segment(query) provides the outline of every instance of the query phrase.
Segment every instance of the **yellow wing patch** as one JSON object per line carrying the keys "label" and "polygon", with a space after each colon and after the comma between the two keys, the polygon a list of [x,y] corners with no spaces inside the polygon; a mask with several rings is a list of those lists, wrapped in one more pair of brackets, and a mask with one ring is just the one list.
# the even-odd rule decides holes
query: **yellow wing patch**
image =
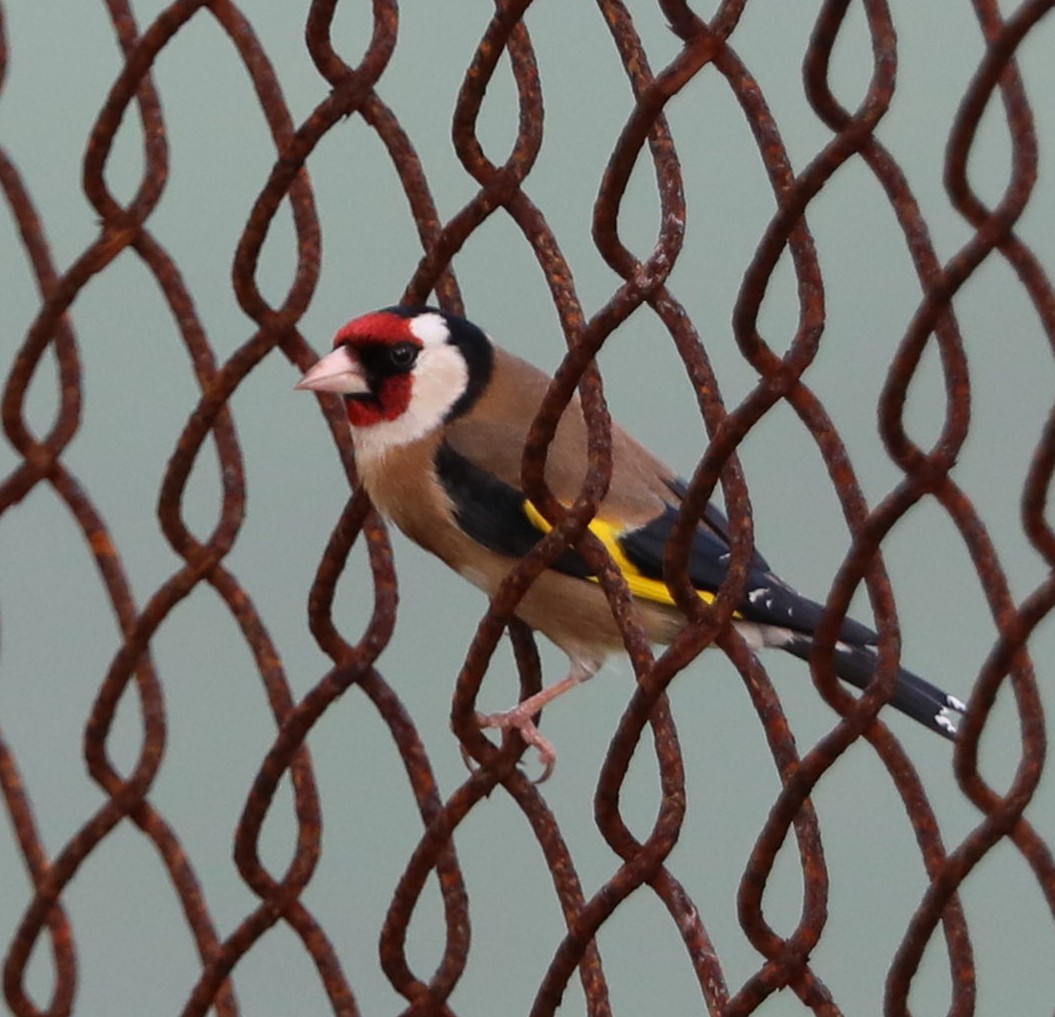
{"label": "yellow wing patch", "polygon": [[[675,606],[675,602],[664,582],[645,576],[626,556],[618,540],[620,530],[610,523],[595,518],[589,523],[588,530],[600,540],[613,559],[626,581],[630,591],[635,597],[662,605]],[[524,501],[524,511],[530,522],[543,533],[547,533],[553,528],[529,500]],[[698,595],[706,602],[711,603],[716,599],[711,591],[697,590]],[[599,582],[595,576],[589,576],[590,581]]]}

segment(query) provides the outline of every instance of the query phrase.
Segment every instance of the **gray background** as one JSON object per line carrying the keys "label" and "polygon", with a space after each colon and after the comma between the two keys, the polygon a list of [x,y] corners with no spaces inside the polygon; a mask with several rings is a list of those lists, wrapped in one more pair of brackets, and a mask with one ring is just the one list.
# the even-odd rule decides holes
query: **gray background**
{"label": "gray background", "polygon": [[[54,854],[102,802],[79,755],[85,715],[120,640],[80,534],[44,484],[0,522],[0,725],[19,762],[48,849]],[[83,290],[72,311],[84,362],[84,422],[64,458],[109,523],[140,604],[181,564],[158,531],[154,507],[163,467],[198,392],[174,328],[150,276],[128,251]],[[175,826],[199,874],[222,936],[256,904],[230,862],[232,830],[274,727],[246,649],[218,598],[203,586],[173,612],[153,643],[170,723],[167,755],[150,799]],[[264,123],[230,43],[204,11],[164,51],[155,69],[171,147],[171,178],[149,228],[179,263],[221,359],[254,332],[229,291],[230,261],[248,210],[274,159]],[[305,601],[316,563],[348,492],[314,400],[290,390],[298,374],[275,352],[240,386],[232,405],[249,475],[248,519],[226,564],[247,587],[278,645],[296,696],[304,695],[328,667],[305,627]],[[304,898],[333,939],[364,1014],[398,1012],[401,1004],[378,969],[375,943],[386,905],[421,828],[394,751],[377,715],[354,689],[319,723],[310,740],[325,812],[324,859]],[[867,495],[875,502],[900,479],[875,436],[875,404],[889,358],[918,301],[918,288],[883,195],[860,163],[850,161],[809,209],[826,277],[828,322],[822,353],[807,377],[845,437]],[[0,140],[23,171],[62,270],[96,237],[96,216],[78,189],[84,143],[121,60],[102,5],[15,3],[6,9],[10,64],[0,103]],[[779,783],[740,681],[721,653],[711,653],[676,682],[670,695],[687,762],[690,814],[669,865],[695,897],[734,990],[761,963],[736,925],[735,886]],[[1008,267],[994,255],[955,300],[974,375],[973,431],[955,472],[990,528],[1018,599],[1042,582],[1047,570],[1020,532],[1017,495],[1055,387],[1051,349]],[[858,745],[826,776],[815,794],[832,880],[831,921],[812,960],[847,1014],[878,1013],[886,967],[926,883],[902,807],[869,747]],[[731,304],[773,202],[746,125],[718,75],[708,70],[669,109],[689,197],[688,243],[671,279],[715,361],[727,403],[735,404],[756,381],[731,340]],[[604,163],[632,102],[603,21],[592,4],[548,1],[529,13],[547,102],[545,148],[526,186],[556,230],[589,313],[619,284],[589,244],[590,211]],[[64,897],[80,955],[79,1014],[173,1013],[196,979],[197,957],[152,846],[125,823],[90,857]],[[563,924],[527,824],[499,791],[473,813],[456,840],[472,900],[473,954],[451,1004],[462,1015],[526,1012]],[[309,163],[324,231],[322,280],[301,328],[320,351],[343,320],[397,298],[420,253],[403,198],[378,140],[354,117],[329,133]],[[971,237],[941,190],[942,154],[953,112],[984,48],[967,4],[893,4],[901,44],[897,99],[878,132],[906,170],[944,258]],[[995,634],[961,539],[939,507],[923,501],[884,542],[910,667],[965,695]],[[418,725],[445,795],[465,777],[447,719],[453,682],[484,601],[397,535],[402,601],[398,632],[379,663]],[[775,407],[742,446],[760,546],[791,583],[822,598],[846,546],[846,530],[815,446],[790,409]],[[449,146],[449,122],[460,80],[489,18],[488,3],[405,3],[398,49],[379,89],[417,145],[444,218],[476,193]],[[1038,889],[1016,851],[1000,845],[962,889],[979,968],[979,1014],[1051,1014],[1055,997],[1054,932]],[[546,729],[561,751],[557,776],[544,788],[591,893],[618,865],[591,822],[594,777],[632,686],[629,665],[621,660],[547,713]],[[683,472],[692,469],[704,435],[680,366],[648,312],[637,313],[604,348],[602,366],[614,415]],[[454,263],[471,316],[503,343],[551,370],[564,345],[531,251],[501,213],[476,233]],[[599,940],[617,1014],[700,1012],[699,992],[675,930],[652,894],[639,892],[604,927]],[[798,170],[829,137],[802,97],[800,64],[816,5],[753,3],[733,39],[771,104]],[[235,969],[236,988],[245,1014],[325,1013],[328,1007],[299,942],[280,924]],[[1019,233],[1053,266],[1055,27],[1044,23],[1020,55],[1040,134],[1042,177]],[[302,44],[304,4],[247,5],[298,122],[326,92]],[[981,819],[956,791],[945,742],[894,717],[953,846]],[[37,295],[9,217],[0,217],[0,349],[7,363],[36,312]],[[765,658],[804,751],[835,722],[797,660]],[[1006,128],[999,113],[988,117],[970,161],[971,181],[986,200],[997,201],[1009,173]],[[869,41],[857,9],[835,52],[836,95],[853,108],[870,75]],[[626,243],[643,257],[655,242],[657,206],[649,164],[638,166],[620,224]],[[484,105],[480,134],[493,161],[502,161],[514,134],[515,96],[505,62]],[[939,430],[944,397],[933,349],[909,394],[909,433],[925,446]],[[1018,761],[1017,726],[1005,693],[983,741],[983,774],[1003,788]],[[0,941],[8,942],[27,898],[26,877],[9,827],[0,827]],[[431,885],[410,933],[410,963],[426,979],[440,957],[442,915]],[[801,903],[795,854],[786,847],[764,903],[770,924],[790,931]],[[784,263],[763,307],[762,331],[778,350],[791,338],[796,309],[793,275]],[[912,990],[914,1013],[945,1013],[949,995],[944,946],[935,938]],[[657,809],[655,766],[643,751],[625,787],[624,807],[635,833],[645,835]],[[294,254],[285,212],[265,247],[260,280],[276,302],[288,287]],[[142,173],[139,124],[126,118],[106,178],[125,201]],[[184,511],[199,535],[214,524],[219,489],[210,451],[200,458]],[[338,593],[345,634],[357,633],[371,601],[360,548]],[[266,826],[264,860],[278,873],[289,859],[292,823],[285,789]],[[334,36],[353,64],[370,34],[369,5],[343,5]],[[679,50],[652,4],[632,5],[656,69]],[[135,703],[123,703],[109,748],[119,767],[135,760],[142,732]],[[30,424],[46,432],[56,407],[53,372],[44,364],[29,398]],[[510,655],[499,654],[484,686],[483,706],[508,706],[516,690]],[[51,986],[49,950],[37,949],[28,980],[43,1005]],[[1048,779],[1027,814],[1049,839],[1055,824]],[[1055,633],[1050,622],[1031,641],[1041,680],[1047,680]],[[767,1016],[804,1012],[789,993],[762,1006]],[[573,979],[562,1012],[582,1012],[582,991]],[[547,674],[560,675],[564,659],[545,649]],[[161,6],[135,5],[142,26]],[[18,462],[0,442],[0,471]]]}

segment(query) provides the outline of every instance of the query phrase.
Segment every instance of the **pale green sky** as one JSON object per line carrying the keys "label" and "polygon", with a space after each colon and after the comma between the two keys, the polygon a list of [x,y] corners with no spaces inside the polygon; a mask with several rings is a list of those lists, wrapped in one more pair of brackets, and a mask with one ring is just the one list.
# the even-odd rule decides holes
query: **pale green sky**
{"label": "pale green sky", "polygon": [[[83,538],[56,496],[43,485],[0,518],[0,731],[15,755],[48,852],[57,854],[104,800],[86,773],[80,740],[91,705],[120,641]],[[110,526],[139,606],[182,564],[159,532],[155,508],[165,465],[199,392],[156,283],[130,250],[82,290],[71,311],[84,366],[83,422],[63,458]],[[169,723],[166,754],[149,799],[179,834],[223,936],[257,904],[231,861],[233,829],[274,728],[257,672],[232,620],[214,593],[202,587],[174,610],[152,643]],[[255,332],[230,291],[230,263],[250,206],[275,154],[233,47],[204,10],[167,46],[155,68],[170,149],[170,180],[148,228],[178,263],[218,356],[225,359]],[[294,696],[303,696],[328,668],[306,625],[306,600],[318,560],[349,492],[314,399],[290,390],[299,373],[275,350],[236,392],[232,406],[248,479],[247,518],[226,564],[248,591],[278,647]],[[309,737],[325,819],[324,856],[303,899],[332,939],[364,1015],[400,1013],[402,1003],[377,965],[377,939],[392,892],[422,828],[384,724],[355,689],[327,713]],[[827,332],[807,379],[842,432],[867,497],[877,503],[901,478],[875,434],[875,406],[886,368],[920,298],[910,264],[877,183],[852,159],[809,208],[826,284]],[[736,886],[779,786],[756,719],[735,670],[716,650],[696,662],[670,689],[687,768],[688,817],[669,866],[695,899],[734,992],[762,963],[736,922]],[[102,4],[5,6],[9,62],[0,97],[0,143],[22,172],[62,271],[97,237],[97,216],[79,189],[86,138],[121,62]],[[1017,599],[1035,589],[1049,571],[1020,531],[1019,490],[1055,390],[1052,350],[1010,269],[994,255],[954,302],[973,374],[973,430],[954,473],[989,528]],[[886,969],[925,886],[922,863],[890,780],[868,746],[855,745],[814,794],[831,878],[830,920],[812,963],[847,1015],[879,1013]],[[669,285],[693,317],[731,407],[756,383],[729,327],[739,283],[774,206],[747,125],[722,80],[709,68],[668,109],[688,197],[687,242]],[[629,89],[595,4],[538,0],[528,18],[542,77],[547,121],[543,152],[525,187],[555,229],[588,314],[603,305],[619,282],[590,243],[591,207],[607,157],[632,105]],[[195,981],[199,962],[154,847],[125,822],[89,857],[63,897],[79,953],[77,1015],[177,1013]],[[500,789],[474,810],[456,840],[471,900],[472,952],[450,1006],[461,1017],[527,1013],[564,927],[541,855],[522,816]],[[377,137],[354,116],[333,128],[309,161],[323,233],[322,276],[300,330],[321,351],[344,320],[398,298],[421,253],[402,195]],[[972,236],[942,190],[942,159],[951,118],[984,48],[967,4],[894,2],[899,41],[898,94],[878,133],[905,170],[944,259]],[[884,542],[908,666],[965,697],[995,634],[962,540],[940,507],[924,500]],[[378,665],[416,723],[445,797],[466,778],[448,718],[455,678],[485,603],[476,592],[397,534],[401,600],[398,629]],[[788,408],[776,407],[741,447],[761,550],[792,584],[822,599],[847,548],[846,530],[815,444]],[[450,147],[450,118],[465,69],[493,8],[484,2],[406,3],[395,56],[378,89],[419,149],[442,218],[448,219],[477,191]],[[1023,860],[1001,844],[962,888],[978,967],[978,1014],[1050,1015],[1055,1004],[1055,928]],[[561,752],[557,773],[543,789],[591,895],[619,866],[592,822],[595,777],[633,686],[629,664],[614,660],[596,680],[547,711],[545,730]],[[612,414],[680,471],[691,471],[704,447],[693,395],[657,321],[643,309],[613,336],[601,359]],[[540,271],[512,222],[499,212],[472,237],[454,264],[470,316],[500,342],[549,370],[564,346]],[[700,993],[674,927],[653,894],[639,891],[605,924],[600,941],[615,1014],[701,1013]],[[800,67],[816,4],[750,3],[732,41],[773,109],[797,171],[830,137],[803,98]],[[260,940],[233,974],[243,1014],[329,1013],[308,955],[281,925]],[[1021,63],[1040,133],[1041,180],[1019,231],[1050,270],[1055,264],[1055,59],[1051,19],[1025,45]],[[327,93],[302,44],[306,4],[246,4],[298,124]],[[981,821],[953,781],[949,745],[895,716],[890,723],[920,771],[950,848]],[[10,216],[0,217],[0,351],[4,375],[39,305]],[[803,753],[836,722],[799,660],[765,657]],[[872,70],[863,17],[856,6],[833,60],[837,95],[854,107]],[[655,242],[658,208],[650,165],[638,167],[619,223],[625,243],[644,257]],[[0,942],[8,943],[30,896],[11,827],[0,823]],[[1008,177],[1007,127],[987,116],[969,167],[982,198],[996,201]],[[515,134],[515,94],[504,62],[480,115],[484,151],[501,163]],[[1005,694],[983,742],[982,772],[1000,789],[1018,764],[1018,730]],[[412,927],[407,952],[416,974],[427,980],[441,959],[443,919],[435,886],[430,886]],[[944,398],[933,349],[908,397],[907,428],[924,445],[937,433]],[[623,808],[634,833],[645,837],[657,811],[655,766],[646,740],[624,787]],[[766,919],[780,932],[793,929],[802,903],[797,863],[787,849],[765,898]],[[296,255],[285,211],[264,248],[259,283],[276,303],[288,289]],[[913,1013],[944,1014],[949,1003],[945,946],[935,937],[912,990]],[[797,311],[792,273],[782,264],[763,308],[762,331],[778,350],[789,343]],[[216,524],[220,491],[210,451],[192,476],[183,515],[200,537]],[[355,639],[372,602],[364,552],[357,549],[339,587],[337,616]],[[106,174],[112,190],[126,201],[141,179],[139,124],[128,116]],[[265,827],[264,861],[276,875],[288,864],[295,830],[286,788]],[[118,768],[132,766],[142,742],[138,707],[129,689],[108,747]],[[655,70],[679,51],[654,4],[632,3]],[[354,63],[370,33],[369,5],[341,8],[334,43]],[[27,400],[30,426],[46,432],[56,409],[54,374],[43,364]],[[510,706],[516,688],[510,654],[497,654],[482,694],[484,708]],[[1048,709],[1055,629],[1049,621],[1030,642]],[[46,938],[36,951],[27,984],[44,1007],[52,986]],[[1055,828],[1050,778],[1027,814],[1049,841]],[[807,1012],[786,992],[757,1011],[771,1017]],[[582,989],[573,978],[560,1013],[583,1013]],[[547,676],[560,677],[563,657],[543,646]],[[20,460],[0,441],[0,480]],[[136,4],[143,25],[161,6]]]}

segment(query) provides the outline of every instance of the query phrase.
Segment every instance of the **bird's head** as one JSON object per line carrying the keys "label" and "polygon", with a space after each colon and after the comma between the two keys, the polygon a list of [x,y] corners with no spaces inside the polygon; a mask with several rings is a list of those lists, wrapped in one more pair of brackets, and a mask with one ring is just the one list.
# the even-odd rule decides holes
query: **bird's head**
{"label": "bird's head", "polygon": [[349,423],[358,435],[370,434],[371,444],[391,445],[412,442],[470,409],[486,386],[493,370],[493,349],[489,338],[478,328],[467,320],[430,307],[395,306],[361,316],[344,325],[335,335],[333,351],[318,361],[304,376],[295,388],[340,393],[344,398]]}

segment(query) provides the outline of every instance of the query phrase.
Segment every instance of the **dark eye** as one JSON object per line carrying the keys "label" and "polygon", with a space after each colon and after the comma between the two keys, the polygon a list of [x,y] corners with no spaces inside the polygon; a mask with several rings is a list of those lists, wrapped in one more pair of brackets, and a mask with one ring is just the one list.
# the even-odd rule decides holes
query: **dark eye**
{"label": "dark eye", "polygon": [[392,366],[402,370],[409,368],[415,361],[420,351],[420,347],[412,343],[406,342],[401,342],[393,345],[389,348],[388,357]]}

